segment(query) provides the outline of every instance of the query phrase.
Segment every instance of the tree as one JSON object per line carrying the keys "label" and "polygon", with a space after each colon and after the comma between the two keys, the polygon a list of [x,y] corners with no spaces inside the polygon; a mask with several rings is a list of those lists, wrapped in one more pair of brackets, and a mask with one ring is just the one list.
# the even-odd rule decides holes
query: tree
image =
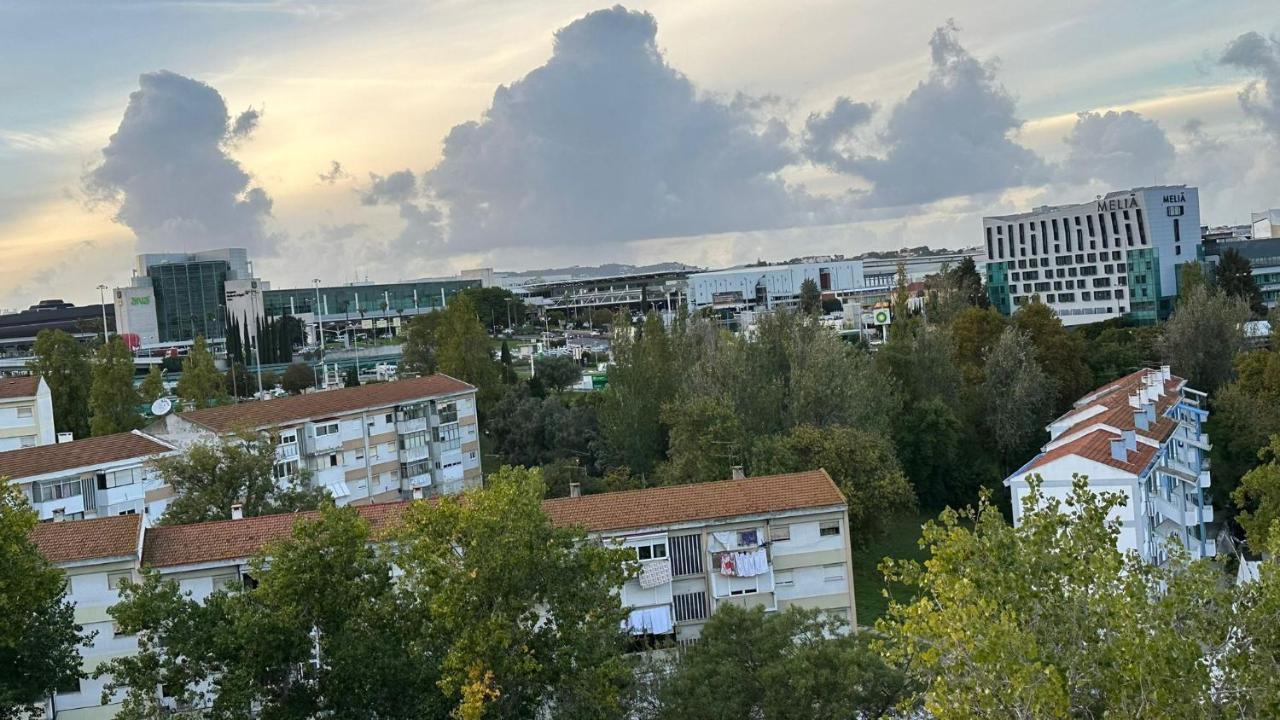
{"label": "tree", "polygon": [[1259,287],[1253,274],[1251,262],[1235,248],[1228,248],[1221,253],[1215,272],[1215,279],[1218,290],[1229,297],[1236,298],[1245,302],[1253,313],[1260,317],[1265,316],[1266,310]]}
{"label": "tree", "polygon": [[301,394],[306,389],[314,386],[315,380],[312,368],[303,363],[293,363],[286,368],[281,379],[281,388],[293,395]]}
{"label": "tree", "polygon": [[198,408],[208,407],[226,400],[226,391],[222,384],[223,378],[216,368],[213,357],[203,336],[198,336],[182,365],[182,375],[177,384],[176,392],[179,397],[191,403]]}
{"label": "tree", "polygon": [[94,437],[128,431],[140,427],[142,423],[137,411],[141,399],[133,384],[134,374],[133,354],[120,337],[116,336],[97,350],[92,372],[92,385],[90,394],[91,432]]}
{"label": "tree", "polygon": [[151,465],[174,491],[175,496],[160,519],[161,524],[184,524],[231,518],[231,505],[242,504],[244,517],[315,509],[327,495],[327,490],[309,487],[310,472],[298,465],[287,478],[276,478],[277,439],[269,435],[241,433],[215,443],[201,442],[192,444],[181,454],[153,459]]}
{"label": "tree", "polygon": [[1219,388],[1231,380],[1233,373],[1233,362],[1243,343],[1243,323],[1249,319],[1249,308],[1244,300],[1200,287],[1191,291],[1177,306],[1173,314],[1165,324],[1157,346],[1162,356],[1176,374],[1187,379],[1192,386],[1213,395]]}
{"label": "tree", "polygon": [[[770,720],[843,720],[849,718],[910,717],[894,712],[909,690],[903,674],[887,666],[873,648],[866,634],[851,634],[847,625],[837,620],[823,618],[820,612],[792,607],[777,613],[767,613],[759,606],[746,610],[730,605],[718,608],[703,628],[699,641],[682,655],[670,678],[661,686],[659,717],[684,720],[718,720],[724,718],[766,718]],[[732,688],[727,688],[724,679],[732,677]]]}
{"label": "tree", "polygon": [[821,314],[822,308],[822,297],[821,292],[816,282],[811,278],[807,278],[801,283],[799,295],[799,306],[800,312],[806,315],[817,315]]}
{"label": "tree", "polygon": [[1086,334],[1086,360],[1093,374],[1095,387],[1099,387],[1138,370],[1155,364],[1158,356],[1155,346],[1158,337],[1159,329],[1153,326],[1143,327],[1131,327],[1099,323],[1104,327],[1098,327],[1090,337]]}
{"label": "tree", "polygon": [[398,374],[409,375],[427,375],[435,372],[436,368],[435,352],[436,336],[435,332],[440,320],[441,312],[434,312],[412,317],[405,325],[405,341],[402,346],[401,358],[397,368]]}
{"label": "tree", "polygon": [[895,324],[893,331],[897,332],[909,327],[910,313],[909,301],[910,297],[909,288],[909,280],[904,261],[900,260],[897,265],[894,293],[892,299],[892,318]]}
{"label": "tree", "polygon": [[414,503],[407,510],[397,539],[395,563],[404,573],[400,580],[411,606],[429,611],[424,626],[439,652],[431,658],[442,676],[436,684],[460,718],[522,718],[535,716],[541,708],[555,708],[557,717],[586,718],[619,716],[622,691],[630,681],[630,671],[623,659],[620,623],[627,617],[615,590],[633,570],[634,551],[587,542],[582,529],[554,527],[542,510],[543,486],[538,471],[505,467],[488,478],[487,488],[441,499],[437,505]]}
{"label": "tree", "polygon": [[233,362],[224,375],[223,386],[233,392],[237,397],[244,398],[253,397],[257,391],[256,379],[250,374],[249,370],[243,363]]}
{"label": "tree", "polygon": [[138,392],[141,400],[149,404],[165,395],[165,390],[163,378],[163,371],[160,365],[151,365],[147,375],[140,387]]}
{"label": "tree", "polygon": [[1056,313],[1048,306],[1038,301],[1022,305],[1012,316],[1012,325],[1027,335],[1034,349],[1034,357],[1041,369],[1053,379],[1055,394],[1052,410],[1060,412],[1066,410],[1077,400],[1094,389],[1093,374],[1085,361],[1085,343],[1081,336],[1065,328]]}
{"label": "tree", "polygon": [[1275,522],[1280,519],[1280,463],[1280,435],[1272,435],[1268,445],[1259,452],[1259,457],[1266,463],[1246,472],[1231,496],[1241,512],[1236,516],[1236,520],[1245,533],[1249,546],[1259,552],[1267,548]]}
{"label": "tree", "polygon": [[458,294],[466,297],[478,317],[490,327],[505,325],[509,316],[513,322],[518,322],[526,312],[524,301],[520,296],[505,288],[504,287],[465,288]]}
{"label": "tree", "polygon": [[1193,291],[1203,288],[1207,288],[1208,282],[1202,265],[1198,262],[1187,262],[1178,266],[1178,297],[1180,301]]}
{"label": "tree", "polygon": [[395,720],[447,716],[448,710],[434,685],[440,679],[436,664],[429,661],[432,645],[414,646],[422,639],[421,608],[410,608],[395,583],[388,548],[373,543],[370,528],[354,508],[336,508],[328,502],[316,517],[298,518],[288,539],[273,545],[252,561],[250,571],[257,585],[219,591],[202,604],[181,592],[177,583],[149,570],[140,583],[122,582],[121,602],[108,611],[125,632],[138,635],[139,652],[106,661],[97,674],[110,676],[103,702],[114,692],[123,691],[123,705],[117,717],[128,720],[168,717],[155,688],[207,709],[210,716],[231,718],[268,717],[292,720],[320,717],[374,717]]}
{"label": "tree", "polygon": [[501,366],[502,374],[502,383],[509,385],[515,383],[517,379],[513,364],[513,360],[508,341],[504,339],[501,344],[500,355],[499,361]]}
{"label": "tree", "polygon": [[485,427],[486,432],[493,440],[493,451],[502,458],[502,464],[526,466],[543,466],[562,460],[574,460],[585,468],[594,469],[595,463],[594,445],[599,434],[595,404],[586,396],[568,404],[559,396],[542,398],[533,396],[523,384],[504,386]]}
{"label": "tree", "polygon": [[662,322],[655,314],[650,314],[633,338],[629,324],[616,328],[612,347],[615,363],[610,372],[610,381],[604,392],[600,413],[600,428],[606,463],[611,466],[626,466],[634,475],[648,476],[667,453],[667,432],[660,419],[662,405],[674,397],[677,380],[673,348]]}
{"label": "tree", "polygon": [[952,339],[955,363],[961,370],[968,385],[977,385],[982,382],[986,358],[1009,322],[994,308],[988,306],[984,308],[970,307],[962,310],[950,321],[949,328]]}
{"label": "tree", "polygon": [[69,334],[59,330],[41,330],[32,347],[32,357],[27,368],[34,374],[43,378],[50,388],[56,429],[60,432],[71,432],[76,439],[88,437],[90,433],[90,416],[89,399],[91,388],[91,368],[82,346]]}
{"label": "tree", "polygon": [[540,377],[543,385],[555,392],[560,392],[565,388],[578,382],[582,376],[582,368],[570,357],[562,355],[558,356],[542,356],[535,359],[534,368],[535,376]]}
{"label": "tree", "polygon": [[999,451],[1005,474],[1018,467],[1034,453],[1044,428],[1053,413],[1054,382],[1035,361],[1030,338],[1016,327],[1008,327],[988,355],[982,392],[987,401],[986,425],[992,442]]}
{"label": "tree", "polygon": [[75,623],[75,606],[66,599],[66,580],[61,570],[49,564],[30,538],[38,520],[19,488],[0,477],[0,579],[0,629],[0,720],[36,717],[38,713],[28,714],[33,705],[39,705],[58,688],[81,677],[81,657],[77,648],[93,638],[81,636],[82,628]]}
{"label": "tree", "polygon": [[1207,426],[1209,437],[1213,439],[1211,453],[1213,481],[1209,489],[1217,512],[1229,517],[1234,506],[1231,500],[1232,494],[1245,474],[1259,465],[1259,451],[1270,445],[1270,438],[1280,433],[1280,352],[1272,350],[1256,350],[1238,355],[1234,366],[1237,378],[1220,389],[1212,398],[1212,407]]}
{"label": "tree", "polygon": [[498,377],[498,369],[493,359],[488,336],[478,318],[476,312],[467,295],[459,293],[442,313],[435,334],[437,342],[436,357],[440,372],[476,386],[485,402],[491,402],[495,394]]}
{"label": "tree", "polygon": [[886,519],[915,511],[915,498],[910,484],[903,473],[891,441],[878,433],[842,426],[826,427],[800,426],[783,435],[758,438],[752,449],[750,468],[752,475],[800,472],[821,468],[826,470],[845,495],[848,506],[850,527],[860,529],[850,540],[855,546],[882,532]]}
{"label": "tree", "polygon": [[732,466],[746,464],[747,441],[736,413],[725,399],[706,396],[699,396],[670,402],[663,406],[661,413],[662,421],[669,429],[668,459],[657,468],[655,473],[658,483],[667,485],[696,483],[727,479],[731,476]]}
{"label": "tree", "polygon": [[889,614],[876,625],[885,638],[881,647],[891,665],[902,663],[918,690],[914,698],[926,716],[971,718],[1214,717],[1215,697],[1252,694],[1228,676],[1212,687],[1220,663],[1206,659],[1227,638],[1223,618],[1232,611],[1215,569],[1205,562],[1187,567],[1175,551],[1173,567],[1164,571],[1116,548],[1120,522],[1110,518],[1124,496],[1092,493],[1085,478],[1077,478],[1066,499],[1042,494],[1038,480],[1024,501],[1020,525],[1012,528],[986,499],[961,513],[950,509],[925,526],[922,542],[930,558],[924,566],[916,561],[888,560],[881,567],[891,582],[901,583],[914,594],[910,603],[891,602]]}
{"label": "tree", "polygon": [[591,325],[596,328],[611,327],[614,321],[614,315],[609,310],[602,308],[598,308],[591,313]]}
{"label": "tree", "polygon": [[947,273],[947,279],[950,290],[961,298],[968,306],[980,309],[986,309],[989,305],[989,300],[980,274],[977,269],[974,259],[970,256],[965,256],[956,266],[949,269]]}
{"label": "tree", "polygon": [[360,382],[359,374],[355,366],[351,366],[344,375],[343,386],[348,388],[353,387],[359,387],[361,383]]}

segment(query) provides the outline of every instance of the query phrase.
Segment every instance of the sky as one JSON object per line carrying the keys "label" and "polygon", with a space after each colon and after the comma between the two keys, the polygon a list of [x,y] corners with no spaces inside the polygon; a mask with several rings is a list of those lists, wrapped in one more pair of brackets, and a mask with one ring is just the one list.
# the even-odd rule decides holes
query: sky
{"label": "sky", "polygon": [[1204,223],[1246,224],[1250,212],[1280,205],[1280,20],[1272,0],[982,1],[797,0],[751,2],[658,0],[618,6],[562,0],[437,0],[428,2],[247,0],[0,0],[0,308],[23,308],[47,297],[97,303],[97,285],[127,285],[136,253],[247,246],[257,273],[275,287],[450,275],[474,266],[516,269],[610,262],[680,261],[705,266],[915,246],[974,246],[980,239],[982,216],[1091,199],[1111,189],[1180,182],[1200,187]]}

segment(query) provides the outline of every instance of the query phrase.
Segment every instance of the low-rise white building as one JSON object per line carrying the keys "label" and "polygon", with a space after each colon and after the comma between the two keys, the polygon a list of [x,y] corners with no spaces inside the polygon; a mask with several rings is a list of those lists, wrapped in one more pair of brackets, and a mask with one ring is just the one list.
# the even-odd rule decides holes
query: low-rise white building
{"label": "low-rise white building", "polygon": [[843,299],[855,297],[866,286],[862,261],[834,258],[829,260],[733,268],[692,274],[688,277],[688,302],[691,309],[711,308],[736,312],[751,311],[757,312],[798,306],[802,284],[807,280],[813,280],[824,297]]}
{"label": "low-rise white building", "polygon": [[[776,611],[792,605],[820,609],[856,624],[847,510],[844,497],[824,470],[547,500],[542,507],[555,525],[584,527],[590,537],[634,548],[642,570],[621,589],[622,603],[631,610],[626,629],[633,634],[684,642],[696,639],[711,612],[722,605],[757,606]],[[48,559],[66,571],[78,622],[99,634],[83,653],[88,674],[107,659],[136,652],[136,637],[117,634],[106,610],[119,599],[116,588],[121,578],[137,578],[142,567],[155,569],[197,600],[244,580],[252,558],[270,543],[289,537],[295,522],[314,513],[294,513],[187,525],[144,528],[136,516],[41,524],[32,538]],[[104,679],[85,679],[50,698],[46,706],[59,719],[112,718],[120,705],[99,705]],[[396,525],[409,502],[362,505],[359,510],[376,534]]]}
{"label": "low-rise white building", "polygon": [[55,426],[50,388],[40,376],[30,376],[0,377],[0,452],[55,443]]}
{"label": "low-rise white building", "polygon": [[1075,475],[1087,476],[1091,490],[1122,494],[1125,505],[1114,509],[1112,517],[1120,522],[1119,549],[1136,552],[1146,561],[1161,565],[1168,559],[1168,542],[1180,543],[1193,559],[1216,555],[1214,511],[1206,491],[1211,484],[1208,456],[1211,445],[1204,431],[1206,394],[1187,387],[1186,380],[1172,375],[1167,365],[1157,369],[1140,370],[1092,392],[1075,403],[1072,409],[1048,425],[1050,437],[1042,452],[1004,481],[1011,490],[1015,524],[1019,522],[1030,477],[1040,475],[1045,496],[1063,498],[1068,495]]}

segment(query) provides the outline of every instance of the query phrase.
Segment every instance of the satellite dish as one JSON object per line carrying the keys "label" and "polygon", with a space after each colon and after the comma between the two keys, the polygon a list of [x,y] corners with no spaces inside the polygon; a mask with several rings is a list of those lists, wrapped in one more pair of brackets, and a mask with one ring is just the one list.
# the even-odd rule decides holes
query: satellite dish
{"label": "satellite dish", "polygon": [[162,416],[167,414],[172,410],[173,404],[171,400],[167,398],[159,398],[152,403],[151,407],[151,411],[154,416]]}

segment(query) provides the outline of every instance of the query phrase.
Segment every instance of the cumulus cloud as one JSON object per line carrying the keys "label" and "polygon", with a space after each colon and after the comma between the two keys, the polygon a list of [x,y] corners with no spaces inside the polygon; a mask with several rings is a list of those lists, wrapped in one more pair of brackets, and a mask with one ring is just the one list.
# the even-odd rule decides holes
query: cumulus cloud
{"label": "cumulus cloud", "polygon": [[1250,32],[1241,35],[1229,44],[1220,59],[1223,64],[1247,71],[1256,77],[1239,93],[1239,102],[1245,114],[1256,120],[1276,139],[1280,139],[1280,38],[1275,37],[1267,38],[1256,32]]}
{"label": "cumulus cloud", "polygon": [[1080,112],[1070,134],[1064,140],[1069,149],[1064,171],[1068,179],[1079,181],[1100,180],[1114,187],[1130,187],[1172,180],[1170,173],[1176,161],[1176,151],[1163,129],[1155,122],[1135,112],[1134,111]]}
{"label": "cumulus cloud", "polygon": [[213,87],[166,70],[141,75],[139,89],[132,93],[121,124],[102,151],[102,161],[83,176],[83,187],[91,200],[118,204],[115,219],[134,232],[140,251],[169,251],[229,246],[246,247],[255,252],[270,251],[264,223],[271,213],[272,200],[262,188],[250,186],[251,178],[225,150],[237,138],[236,127],[248,133],[257,119],[230,124],[225,100]]}
{"label": "cumulus cloud", "polygon": [[422,194],[416,175],[410,170],[406,169],[381,176],[370,172],[370,186],[360,192],[361,204],[368,206],[384,205],[397,206],[400,216],[405,222],[404,228],[391,248],[393,252],[412,253],[435,249],[444,236],[444,215],[433,201]]}
{"label": "cumulus cloud", "polygon": [[319,181],[324,184],[332,185],[341,180],[349,179],[351,177],[337,160],[332,160],[330,166],[329,170],[318,174]]}
{"label": "cumulus cloud", "polygon": [[423,176],[422,189],[447,208],[450,244],[458,250],[474,251],[536,243],[561,246],[809,224],[831,217],[831,207],[786,184],[777,174],[798,158],[786,124],[764,113],[769,104],[746,96],[726,100],[701,93],[685,76],[667,64],[656,43],[657,23],[652,15],[615,7],[588,14],[556,32],[552,57],[518,81],[498,88],[482,119],[455,126],[445,139],[442,160]]}
{"label": "cumulus cloud", "polygon": [[857,130],[868,123],[876,112],[876,106],[872,103],[855,102],[849,98],[841,96],[837,98],[831,109],[824,113],[811,113],[806,120],[802,144],[802,151],[805,157],[816,164],[827,167],[838,172],[856,173],[856,158],[852,155],[850,146]]}
{"label": "cumulus cloud", "polygon": [[997,80],[995,64],[979,61],[960,44],[956,25],[950,22],[936,30],[930,40],[931,72],[906,98],[892,108],[879,140],[884,149],[881,154],[848,157],[845,172],[857,173],[875,185],[863,202],[870,206],[890,206],[923,203],[954,196],[989,192],[1044,181],[1049,175],[1044,161],[1034,152],[1012,139],[1023,123],[1016,115],[1015,100]]}
{"label": "cumulus cloud", "polygon": [[371,183],[368,189],[361,192],[361,201],[363,205],[396,204],[413,200],[417,194],[417,180],[415,174],[410,170],[407,169],[391,173],[385,177],[370,172]]}
{"label": "cumulus cloud", "polygon": [[229,131],[229,137],[233,140],[238,140],[246,138],[256,129],[261,119],[262,111],[250,107],[238,115],[233,122]]}

